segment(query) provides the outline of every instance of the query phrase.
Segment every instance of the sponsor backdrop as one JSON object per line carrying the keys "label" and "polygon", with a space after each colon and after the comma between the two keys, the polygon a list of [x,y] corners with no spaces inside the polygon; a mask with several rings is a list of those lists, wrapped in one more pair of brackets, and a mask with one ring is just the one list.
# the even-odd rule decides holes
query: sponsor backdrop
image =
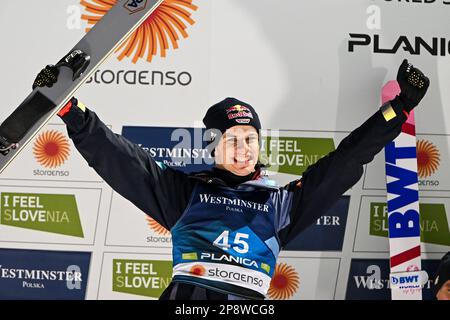
{"label": "sponsor backdrop", "polygon": [[[261,116],[263,127],[271,130],[263,134],[263,160],[270,165],[270,174],[281,185],[299,177],[308,166],[335,149],[343,138],[372,114],[380,106],[380,90],[383,84],[394,78],[399,64],[405,57],[426,71],[432,82],[429,92],[416,112],[423,261],[423,267],[434,277],[438,261],[450,248],[450,136],[450,41],[450,1],[326,0],[302,1],[286,0],[282,3],[266,0],[166,0],[165,12],[157,10],[144,28],[152,32],[138,32],[125,43],[75,95],[91,109],[113,130],[141,146],[159,161],[185,172],[202,170],[212,165],[205,147],[201,119],[210,105],[228,96],[235,96],[252,104]],[[61,120],[55,117],[0,177],[0,299],[22,298],[81,299],[157,299],[171,279],[171,234],[111,189],[85,162],[74,147]],[[389,299],[387,217],[383,153],[366,167],[362,179],[339,200],[334,207],[290,243],[281,253],[268,295],[268,299]],[[116,1],[41,0],[28,2],[17,11],[17,1],[3,0],[0,10],[0,35],[8,50],[0,50],[1,70],[9,77],[0,77],[2,104],[0,118],[4,119],[29,92],[35,76],[45,65],[59,60]],[[425,285],[424,298],[431,299],[429,282]],[[146,36],[153,46],[140,47]]]}

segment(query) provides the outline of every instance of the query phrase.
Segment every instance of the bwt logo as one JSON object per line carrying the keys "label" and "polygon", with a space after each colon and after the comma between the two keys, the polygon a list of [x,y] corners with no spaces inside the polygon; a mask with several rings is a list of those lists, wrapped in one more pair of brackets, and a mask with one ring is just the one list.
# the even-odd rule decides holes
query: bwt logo
{"label": "bwt logo", "polygon": [[131,14],[138,12],[146,8],[147,0],[128,0],[124,5],[124,6],[130,13]]}
{"label": "bwt logo", "polygon": [[418,275],[414,275],[414,276],[393,277],[391,278],[392,284],[415,284],[419,282],[419,277]]}
{"label": "bwt logo", "polygon": [[393,141],[385,147],[386,167],[386,176],[393,179],[387,185],[387,191],[393,197],[387,201],[389,210],[392,213],[388,216],[389,232],[389,237],[394,238],[415,237],[420,235],[419,213],[413,209],[408,209],[409,204],[417,203],[419,199],[418,187],[408,188],[408,186],[417,185],[418,181],[418,177],[417,172],[397,166],[397,160],[402,159],[416,159],[416,146],[396,146],[396,142]]}

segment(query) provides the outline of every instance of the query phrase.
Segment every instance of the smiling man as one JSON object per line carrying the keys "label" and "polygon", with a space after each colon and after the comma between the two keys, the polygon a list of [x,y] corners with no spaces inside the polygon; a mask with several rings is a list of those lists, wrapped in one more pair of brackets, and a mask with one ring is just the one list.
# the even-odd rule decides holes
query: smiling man
{"label": "smiling man", "polygon": [[[68,127],[68,132],[76,147],[92,168],[116,191],[171,232],[173,244],[173,280],[160,299],[264,299],[270,285],[279,252],[287,243],[326,212],[342,195],[359,180],[363,172],[363,166],[372,160],[379,151],[399,134],[408,114],[423,98],[429,86],[429,79],[405,60],[399,68],[397,78],[402,91],[396,98],[385,104],[363,124],[344,139],[335,150],[309,167],[302,176],[283,187],[278,187],[265,176],[265,172],[259,162],[261,124],[255,109],[249,104],[234,98],[227,98],[209,108],[203,120],[204,124],[214,135],[209,148],[215,159],[215,166],[211,170],[188,175],[157,162],[146,152],[120,135],[115,134],[102,123],[96,114],[73,98],[58,114]],[[57,80],[58,70],[50,66],[37,75],[36,84],[50,86]]]}
{"label": "smiling man", "polygon": [[215,158],[215,172],[231,184],[237,184],[251,179],[255,172],[255,167],[258,163],[260,147],[260,141],[259,136],[261,128],[261,124],[258,115],[252,106],[242,101],[232,98],[227,98],[209,108],[203,120],[207,130],[210,130],[213,138],[209,148],[212,154]]}

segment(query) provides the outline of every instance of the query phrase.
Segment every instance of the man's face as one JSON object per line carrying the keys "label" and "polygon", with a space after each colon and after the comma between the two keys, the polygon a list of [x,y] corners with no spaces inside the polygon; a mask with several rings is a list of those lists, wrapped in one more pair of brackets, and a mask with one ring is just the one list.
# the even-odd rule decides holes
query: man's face
{"label": "man's face", "polygon": [[226,130],[215,149],[215,159],[217,167],[227,170],[238,176],[244,176],[253,172],[259,156],[259,147],[258,134],[256,130],[253,126],[245,125],[237,125]]}
{"label": "man's face", "polygon": [[436,298],[439,300],[450,300],[450,280],[447,280],[442,286],[436,295]]}

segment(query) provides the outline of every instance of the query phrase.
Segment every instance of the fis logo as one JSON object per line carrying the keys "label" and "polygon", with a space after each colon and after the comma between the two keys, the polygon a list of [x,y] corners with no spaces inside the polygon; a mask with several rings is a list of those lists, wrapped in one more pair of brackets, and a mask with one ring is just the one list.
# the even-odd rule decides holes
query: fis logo
{"label": "fis logo", "polygon": [[145,8],[147,4],[147,0],[128,0],[124,5],[125,9],[127,9],[130,13],[131,14],[138,12],[144,9],[146,9]]}

